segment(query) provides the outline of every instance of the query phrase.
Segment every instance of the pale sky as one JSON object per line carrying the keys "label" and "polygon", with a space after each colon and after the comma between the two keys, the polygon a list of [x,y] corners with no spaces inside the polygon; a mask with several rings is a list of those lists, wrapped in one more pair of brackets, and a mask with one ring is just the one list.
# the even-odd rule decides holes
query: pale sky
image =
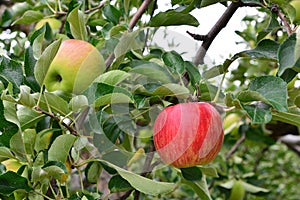
{"label": "pale sky", "polygon": [[[187,52],[183,57],[188,60],[192,60],[192,58],[195,54],[198,48],[202,42],[193,40],[186,32],[187,30],[193,33],[200,34],[206,34],[211,28],[223,13],[227,9],[223,5],[218,3],[204,8],[199,9],[195,9],[192,13],[198,20],[200,24],[200,27],[185,26],[169,27],[167,40],[163,36],[164,30],[159,31],[154,40],[155,44],[156,43],[168,51],[168,46],[167,44],[173,41],[180,45],[173,48],[178,52]],[[208,56],[211,61],[215,61],[217,65],[218,64],[223,61],[230,56],[240,51],[245,50],[246,46],[241,44],[237,45],[236,42],[239,42],[243,40],[234,32],[237,30],[243,30],[243,25],[240,21],[247,15],[257,15],[256,9],[248,7],[238,9],[228,24],[219,34],[213,42],[207,53]],[[165,11],[171,8],[171,0],[160,0],[158,2],[159,10]]]}

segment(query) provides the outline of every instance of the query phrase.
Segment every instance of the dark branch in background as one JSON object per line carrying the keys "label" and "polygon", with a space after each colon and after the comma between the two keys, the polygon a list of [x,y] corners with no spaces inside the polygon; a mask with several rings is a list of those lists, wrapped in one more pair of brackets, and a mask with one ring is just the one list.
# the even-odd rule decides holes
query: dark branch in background
{"label": "dark branch in background", "polygon": [[269,150],[269,146],[265,146],[267,147],[264,147],[261,151],[259,155],[257,155],[257,158],[256,158],[253,170],[253,172],[256,172],[259,164],[261,160],[261,158],[263,158],[265,153]]}
{"label": "dark branch in background", "polygon": [[44,110],[37,106],[36,105],[35,110],[38,111],[40,113],[45,115],[48,116],[56,121],[66,128],[72,135],[78,136],[78,134],[76,130],[72,127],[65,123],[66,122],[61,121],[61,119],[57,116],[52,113],[50,113]]}
{"label": "dark branch in background", "polygon": [[88,14],[92,12],[102,8],[105,4],[107,2],[111,0],[104,0],[100,2],[98,6],[95,7],[90,9],[91,10],[87,10],[83,13]]}
{"label": "dark branch in background", "polygon": [[[147,8],[153,0],[145,0],[141,5],[135,14],[132,18],[129,24],[129,31],[132,31],[134,27],[140,19],[142,15],[143,15]],[[108,69],[112,63],[115,58],[115,56],[113,53],[106,59],[105,63],[106,65],[106,69]]]}
{"label": "dark branch in background", "polygon": [[281,21],[282,21],[285,28],[288,34],[289,35],[293,34],[291,33],[293,32],[291,27],[288,21],[285,16],[282,12],[277,4],[273,4],[270,9],[271,11],[272,12],[277,14]]}
{"label": "dark branch in background", "polygon": [[237,150],[240,145],[245,141],[246,137],[246,133],[244,132],[243,131],[242,135],[238,141],[237,139],[237,141],[232,147],[226,155],[226,160],[228,160]]}
{"label": "dark branch in background", "polygon": [[203,41],[203,42],[195,57],[193,61],[195,65],[204,64],[204,58],[206,54],[207,51],[215,38],[220,32],[226,26],[233,15],[239,7],[247,6],[252,7],[262,6],[260,5],[262,4],[252,3],[244,3],[240,1],[236,2],[231,3],[220,18],[212,28],[206,35],[199,35],[188,32],[188,34],[197,40]]}
{"label": "dark branch in background", "polygon": [[[158,160],[152,164],[151,163],[153,159],[154,155],[154,145],[152,142],[149,147],[149,149],[147,153],[146,159],[143,168],[142,173],[140,175],[145,177],[147,174],[152,172],[155,167],[161,163],[161,160]],[[120,200],[124,200],[128,198],[131,194],[134,191],[134,200],[139,200],[140,192],[138,190],[128,190],[121,198],[120,196]]]}
{"label": "dark branch in background", "polygon": [[290,134],[283,136],[279,138],[279,141],[286,145],[287,147],[293,151],[299,156],[300,156],[300,137],[299,135],[295,135]]}

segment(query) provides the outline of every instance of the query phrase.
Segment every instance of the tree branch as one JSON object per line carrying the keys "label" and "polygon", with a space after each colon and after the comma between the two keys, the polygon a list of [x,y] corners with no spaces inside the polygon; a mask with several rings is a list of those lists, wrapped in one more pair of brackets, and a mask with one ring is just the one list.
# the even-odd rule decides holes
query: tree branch
{"label": "tree branch", "polygon": [[141,17],[144,13],[147,8],[153,0],[144,0],[143,2],[135,14],[132,18],[129,24],[129,30],[132,31],[132,30],[137,23],[140,19]]}
{"label": "tree branch", "polygon": [[92,12],[102,8],[105,4],[107,2],[111,0],[104,0],[100,2],[98,6],[95,7],[85,11],[85,12],[83,13],[88,14]]}
{"label": "tree branch", "polygon": [[285,16],[280,9],[277,4],[273,4],[270,9],[271,11],[272,12],[277,14],[281,21],[282,21],[285,28],[288,34],[289,35],[293,34],[291,33],[293,32],[291,27],[288,21]]}
{"label": "tree branch", "polygon": [[69,130],[69,132],[73,135],[78,136],[78,134],[76,130],[72,127],[65,123],[66,122],[61,121],[61,119],[54,114],[52,113],[50,113],[44,110],[37,106],[36,105],[35,110],[38,111],[40,113],[50,117],[56,121]]}
{"label": "tree branch", "polygon": [[244,133],[243,131],[242,135],[238,141],[237,139],[237,141],[232,147],[226,155],[226,160],[228,160],[237,150],[240,145],[245,141],[246,137],[245,131]]}
{"label": "tree branch", "polygon": [[195,65],[204,64],[204,58],[206,54],[207,51],[215,38],[219,33],[227,24],[231,18],[238,8],[242,6],[243,4],[242,2],[238,1],[239,2],[234,2],[230,4],[226,10],[220,18],[208,33],[205,38],[200,48],[197,52],[193,62],[194,62]]}
{"label": "tree branch", "polygon": [[[146,9],[150,4],[153,0],[144,0],[143,2],[135,14],[132,18],[129,24],[129,31],[132,31],[134,27],[140,19],[141,17],[144,13]],[[115,58],[115,55],[113,53],[108,56],[109,57],[105,60],[106,68],[107,70],[113,62]]]}

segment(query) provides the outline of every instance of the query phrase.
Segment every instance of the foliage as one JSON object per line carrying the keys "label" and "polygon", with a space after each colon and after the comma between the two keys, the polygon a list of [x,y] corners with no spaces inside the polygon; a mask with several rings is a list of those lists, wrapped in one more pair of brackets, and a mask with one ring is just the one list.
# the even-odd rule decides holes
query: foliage
{"label": "foliage", "polygon": [[[294,20],[297,10],[284,0],[271,1],[245,0],[238,1],[212,0],[172,0],[170,9],[164,12],[157,9],[156,1],[145,0],[87,1],[65,0],[61,1],[47,0],[42,1],[29,0],[25,1],[8,1],[2,8],[0,44],[1,48],[0,67],[0,160],[2,164],[0,170],[0,199],[7,199],[206,199],[297,199],[300,194],[297,185],[300,169],[298,143],[281,139],[288,134],[299,136],[300,118],[299,74],[300,68],[300,33]],[[188,101],[210,101],[223,113],[225,132],[224,144],[218,157],[210,165],[181,169],[163,165],[155,151],[152,139],[152,126],[157,115],[166,106]],[[225,59],[223,63],[208,69],[205,63],[186,60],[176,51],[167,51],[150,42],[158,27],[187,25],[196,27],[201,24],[191,12],[221,2],[228,10],[207,35],[190,34],[193,38],[203,40],[203,44],[196,56],[205,54],[214,38],[239,7],[256,7],[260,15],[248,16],[241,20],[245,25],[245,30],[236,32],[249,48]],[[90,87],[80,95],[46,91],[43,85],[45,74],[62,40],[67,38],[74,38],[87,41],[95,46],[105,58],[107,67],[106,72],[98,77]],[[37,30],[34,25],[45,18],[58,19],[61,23],[59,29],[49,21]],[[222,82],[216,81],[221,76]],[[147,19],[141,20],[142,15]]]}

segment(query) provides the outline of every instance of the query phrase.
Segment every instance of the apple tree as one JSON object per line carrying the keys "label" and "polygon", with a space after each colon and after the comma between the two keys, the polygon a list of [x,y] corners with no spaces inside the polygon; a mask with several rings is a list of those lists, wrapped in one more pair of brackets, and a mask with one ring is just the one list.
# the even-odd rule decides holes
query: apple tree
{"label": "apple tree", "polygon": [[[168,1],[146,0],[91,0],[87,1],[77,0],[7,0],[0,2],[0,95],[0,199],[9,199],[200,199],[204,200],[217,199],[239,200],[246,199],[299,199],[300,155],[300,34],[299,30],[300,0],[174,0]],[[256,9],[256,14],[241,18],[236,30],[229,30],[240,37],[244,46],[242,51],[231,53],[217,62],[211,46],[239,9]],[[201,29],[202,21],[197,18],[197,12],[222,4],[224,11],[216,22],[212,21],[210,30],[204,34],[193,31]],[[187,58],[176,39],[169,41],[172,28],[184,29],[184,37],[198,45],[191,58]],[[174,152],[157,152],[159,148],[165,149],[163,144],[169,142]],[[196,157],[195,152],[206,162],[194,162],[190,160]],[[160,31],[164,32],[162,40],[156,40],[155,36]],[[168,112],[177,105],[182,111]],[[215,44],[220,49],[227,49],[223,44]],[[158,117],[166,111],[169,118]],[[167,9],[161,9],[162,2],[167,3]],[[182,165],[174,165],[179,158]],[[162,47],[161,43],[167,42],[167,47]],[[206,105],[210,108],[204,109],[199,105]],[[171,157],[175,157],[171,162],[165,162]],[[169,136],[175,131],[175,139]],[[188,109],[185,105],[195,105]]]}

